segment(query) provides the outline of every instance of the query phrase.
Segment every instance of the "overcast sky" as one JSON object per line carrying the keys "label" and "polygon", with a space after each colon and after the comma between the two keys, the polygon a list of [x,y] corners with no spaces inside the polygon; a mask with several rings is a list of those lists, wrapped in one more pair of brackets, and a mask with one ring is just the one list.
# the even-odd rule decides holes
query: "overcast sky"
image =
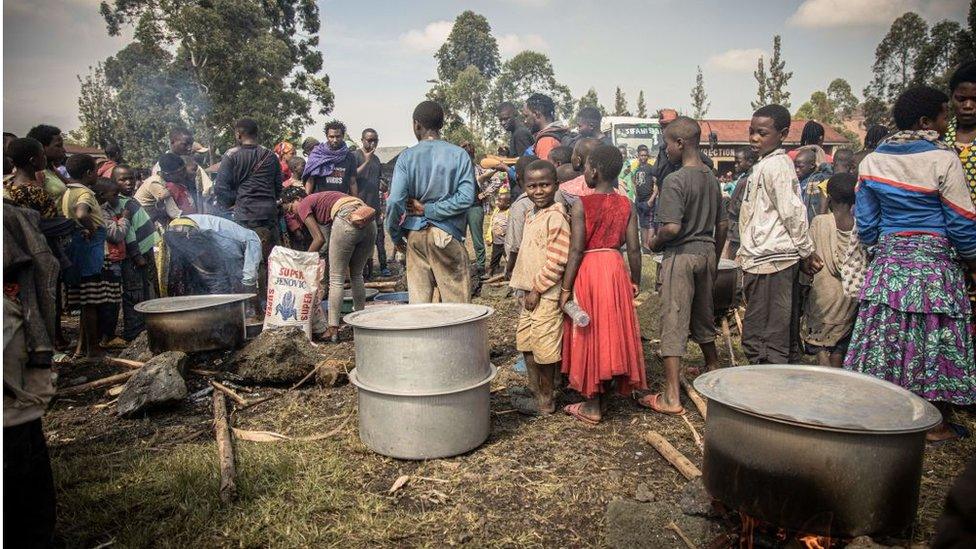
{"label": "overcast sky", "polygon": [[[689,92],[694,83],[697,66],[701,65],[711,106],[707,118],[745,118],[757,89],[752,74],[758,56],[771,53],[773,34],[781,33],[787,69],[795,73],[789,84],[793,111],[815,91],[839,76],[848,80],[858,95],[870,79],[875,47],[895,18],[907,11],[916,11],[930,23],[946,18],[965,21],[967,0],[643,0],[578,1],[574,0],[518,0],[371,2],[320,0],[321,44],[336,100],[333,116],[344,121],[356,136],[367,125],[379,130],[382,146],[411,144],[410,115],[415,104],[423,98],[436,71],[432,55],[449,33],[454,18],[466,8],[487,16],[504,60],[525,49],[542,51],[551,57],[558,79],[569,86],[575,98],[594,86],[603,104],[612,106],[615,87],[622,87],[633,111],[638,93],[643,88],[649,109],[667,106],[690,110]],[[3,5],[3,128],[22,136],[34,123],[52,123],[67,131],[77,127],[78,75],[125,46],[127,39],[108,37],[95,0],[4,0]],[[322,137],[322,119],[305,133]]]}

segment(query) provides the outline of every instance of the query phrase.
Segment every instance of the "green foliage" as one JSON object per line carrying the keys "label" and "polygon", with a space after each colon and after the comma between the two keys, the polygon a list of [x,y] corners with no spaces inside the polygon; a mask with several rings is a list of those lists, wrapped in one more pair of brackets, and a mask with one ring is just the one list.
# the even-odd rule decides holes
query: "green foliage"
{"label": "green foliage", "polygon": [[864,91],[865,97],[874,97],[892,103],[903,90],[915,81],[914,68],[919,57],[928,46],[928,24],[915,12],[907,12],[894,21],[888,32],[876,48],[873,70],[873,80]]}
{"label": "green foliage", "polygon": [[458,16],[446,41],[435,54],[438,65],[438,77],[441,82],[453,82],[468,66],[474,66],[484,77],[491,78],[497,75],[500,62],[497,43],[491,32],[490,25],[485,17],[468,10]]}
{"label": "green foliage", "polygon": [[952,72],[960,63],[959,54],[959,44],[962,27],[955,21],[944,20],[932,26],[929,35],[929,40],[921,49],[914,65],[914,82],[919,83],[928,83],[941,89],[945,89]]}
{"label": "green foliage", "polygon": [[857,98],[853,93],[851,86],[845,79],[837,78],[832,81],[828,86],[826,92],[827,97],[833,105],[835,114],[838,119],[847,118],[853,115],[857,109],[859,103]]}
{"label": "green foliage", "polygon": [[790,107],[790,94],[787,90],[788,81],[793,77],[793,71],[785,71],[785,62],[781,57],[781,36],[775,35],[774,42],[773,55],[769,63],[768,78],[766,84],[769,102],[774,104],[778,104],[788,108]]}
{"label": "green foliage", "polygon": [[524,102],[527,97],[533,93],[540,93],[550,96],[556,105],[557,117],[567,118],[572,115],[573,102],[569,88],[556,80],[554,71],[550,59],[545,54],[533,51],[523,51],[505,62],[494,84],[494,96],[496,100],[496,104],[502,101],[510,101],[518,105]]}
{"label": "green foliage", "polygon": [[816,91],[811,94],[810,100],[801,105],[794,115],[796,118],[806,120],[815,120],[828,125],[836,123],[838,120],[835,114],[835,106],[825,91]]}
{"label": "green foliage", "polygon": [[[161,86],[167,125],[184,124],[195,129],[200,140],[224,150],[233,144],[232,126],[235,120],[244,117],[255,118],[266,141],[298,136],[312,120],[313,107],[320,115],[331,112],[334,100],[327,76],[322,73],[322,55],[318,48],[319,13],[315,0],[208,0],[200,2],[160,2],[156,0],[115,0],[113,4],[102,2],[101,10],[110,35],[119,35],[127,26],[133,26],[135,41],[121,66],[128,72],[137,72],[138,76],[119,76],[118,85],[149,80]],[[124,90],[113,84],[118,97],[120,111],[138,112],[151,91]],[[170,118],[174,95],[175,91],[177,123]]]}
{"label": "green foliage", "polygon": [[598,109],[602,114],[606,115],[606,109],[599,102],[596,90],[591,87],[585,94],[580,97],[577,103],[576,114],[582,109],[586,107],[593,107]]}
{"label": "green foliage", "polygon": [[758,85],[757,92],[757,99],[751,103],[752,109],[757,110],[763,106],[769,104],[769,94],[767,88],[767,76],[764,64],[764,60],[762,56],[760,56],[757,62],[757,69],[753,73]]}
{"label": "green foliage", "polygon": [[89,67],[89,74],[83,79],[77,76],[81,86],[79,100],[79,117],[80,125],[77,137],[81,143],[87,146],[105,147],[117,134],[118,110],[116,97],[106,82],[103,64],[99,63],[95,68]]}
{"label": "green foliage", "polygon": [[703,118],[709,109],[710,103],[707,99],[707,95],[704,86],[704,80],[702,71],[699,65],[697,72],[696,83],[691,92],[690,96],[692,101],[693,117],[697,120]]}
{"label": "green foliage", "polygon": [[615,93],[614,108],[613,116],[631,116],[631,114],[627,107],[627,103],[625,95],[619,86],[618,86]]}
{"label": "green foliage", "polygon": [[637,101],[637,116],[643,118],[647,117],[648,113],[645,100],[644,91],[640,89],[639,94]]}

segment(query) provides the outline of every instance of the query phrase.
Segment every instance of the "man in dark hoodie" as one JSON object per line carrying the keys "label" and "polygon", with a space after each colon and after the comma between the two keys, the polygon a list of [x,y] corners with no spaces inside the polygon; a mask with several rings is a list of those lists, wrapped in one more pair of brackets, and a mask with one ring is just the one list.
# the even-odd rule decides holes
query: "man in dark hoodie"
{"label": "man in dark hoodie", "polygon": [[523,112],[530,129],[533,133],[535,138],[533,153],[537,158],[546,159],[553,148],[560,146],[562,141],[569,133],[569,129],[560,123],[555,121],[555,105],[551,97],[537,93],[527,97]]}

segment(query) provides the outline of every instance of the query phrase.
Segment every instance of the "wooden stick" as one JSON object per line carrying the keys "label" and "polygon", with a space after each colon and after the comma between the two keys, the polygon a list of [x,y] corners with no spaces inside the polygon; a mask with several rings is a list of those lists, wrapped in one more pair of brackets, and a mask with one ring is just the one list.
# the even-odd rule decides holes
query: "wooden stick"
{"label": "wooden stick", "polygon": [[136,369],[140,368],[146,363],[138,361],[119,358],[113,357],[104,357],[103,361],[104,360],[108,362],[126,367]]}
{"label": "wooden stick", "polygon": [[187,371],[194,374],[204,376],[217,376],[223,372],[209,370],[197,369],[188,369]]}
{"label": "wooden stick", "polygon": [[215,389],[225,393],[229,397],[236,403],[241,406],[246,406],[249,402],[234,391],[228,387],[216,381],[210,381],[211,384]]}
{"label": "wooden stick", "polygon": [[103,378],[90,382],[65,388],[57,392],[55,396],[70,396],[80,394],[90,390],[113,385],[120,382],[126,381],[137,373],[138,370],[132,370]]}
{"label": "wooden stick", "polygon": [[673,466],[688,480],[692,480],[702,475],[701,471],[662,436],[658,432],[651,431],[644,434],[644,439],[650,444]]}
{"label": "wooden stick", "polygon": [[368,282],[364,283],[364,287],[366,288],[381,289],[394,288],[398,282],[394,281],[377,281],[375,282]]}
{"label": "wooden stick", "polygon": [[220,391],[214,391],[213,396],[214,422],[215,436],[217,444],[220,473],[220,485],[219,492],[221,500],[225,503],[231,502],[236,496],[236,468],[232,436],[228,418],[225,394]]}
{"label": "wooden stick", "polygon": [[727,316],[723,316],[721,323],[722,332],[727,344],[730,357],[730,361],[732,366],[737,366],[736,359],[732,343],[730,330]]}
{"label": "wooden stick", "polygon": [[696,445],[699,449],[699,450],[703,452],[703,442],[702,438],[694,426],[687,418],[687,414],[682,414],[681,416],[684,421],[689,428],[691,432]]}
{"label": "wooden stick", "polygon": [[483,280],[483,284],[490,284],[501,281],[504,281],[505,277],[505,275],[503,274],[499,274],[491,277],[484,281]]}
{"label": "wooden stick", "polygon": [[707,401],[696,391],[692,385],[683,375],[679,375],[679,379],[680,383],[704,420],[706,418],[707,406]]}
{"label": "wooden stick", "polygon": [[674,531],[689,549],[696,549],[696,545],[691,541],[683,531],[676,523],[672,521],[666,527]]}
{"label": "wooden stick", "polygon": [[737,308],[733,310],[733,317],[735,321],[738,330],[741,338],[743,328],[742,323],[741,317]]}

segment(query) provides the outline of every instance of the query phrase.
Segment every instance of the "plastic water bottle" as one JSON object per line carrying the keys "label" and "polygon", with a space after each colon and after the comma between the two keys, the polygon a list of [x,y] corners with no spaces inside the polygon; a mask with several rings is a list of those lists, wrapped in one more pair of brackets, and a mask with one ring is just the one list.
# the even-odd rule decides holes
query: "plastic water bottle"
{"label": "plastic water bottle", "polygon": [[574,324],[579,327],[585,327],[589,325],[591,319],[587,313],[574,301],[569,301],[564,305],[563,310],[572,320]]}

